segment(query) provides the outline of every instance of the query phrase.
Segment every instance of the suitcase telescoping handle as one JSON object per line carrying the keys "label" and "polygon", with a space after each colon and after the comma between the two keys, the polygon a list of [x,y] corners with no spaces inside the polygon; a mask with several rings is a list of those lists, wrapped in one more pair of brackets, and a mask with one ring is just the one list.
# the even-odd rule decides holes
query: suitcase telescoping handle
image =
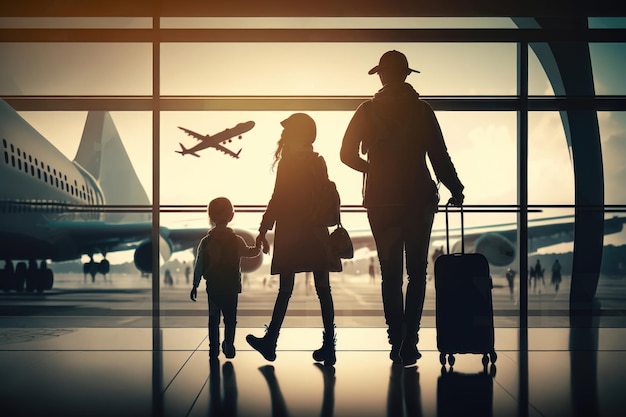
{"label": "suitcase telescoping handle", "polygon": [[[445,214],[446,234],[447,254],[450,254],[449,229],[448,208],[452,204],[450,199],[445,206]],[[463,207],[464,206],[460,205],[461,225],[461,253],[465,253],[464,242],[464,222]]]}

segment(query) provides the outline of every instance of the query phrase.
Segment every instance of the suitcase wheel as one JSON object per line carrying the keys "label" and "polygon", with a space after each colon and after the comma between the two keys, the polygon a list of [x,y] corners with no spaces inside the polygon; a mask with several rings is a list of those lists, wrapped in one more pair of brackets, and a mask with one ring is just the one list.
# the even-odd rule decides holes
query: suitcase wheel
{"label": "suitcase wheel", "polygon": [[[451,367],[453,366],[455,362],[455,358],[453,354],[448,354],[447,362],[448,362]],[[439,360],[440,358],[440,362],[444,367],[446,364],[446,354],[444,353],[440,353]]]}
{"label": "suitcase wheel", "polygon": [[489,362],[494,363],[495,363],[497,359],[497,355],[495,351],[489,351],[491,352],[487,352],[483,353],[482,362],[485,367]]}

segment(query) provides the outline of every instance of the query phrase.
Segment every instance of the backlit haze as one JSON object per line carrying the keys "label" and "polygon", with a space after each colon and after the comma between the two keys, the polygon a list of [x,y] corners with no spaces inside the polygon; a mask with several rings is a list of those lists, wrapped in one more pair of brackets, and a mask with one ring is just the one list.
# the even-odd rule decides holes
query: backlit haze
{"label": "backlit haze", "polygon": [[[410,66],[421,71],[407,79],[422,96],[516,95],[516,44],[307,43],[163,43],[161,49],[161,94],[165,96],[370,96],[381,87],[378,77],[366,74],[386,50],[398,49],[407,55]],[[214,197],[227,196],[237,205],[263,205],[269,202],[276,174],[271,169],[275,147],[281,131],[280,122],[293,111],[214,111],[162,112],[160,150],[160,201],[162,205],[205,205]],[[152,44],[41,44],[0,44],[0,95],[151,95]],[[449,152],[465,187],[466,204],[516,204],[517,198],[516,114],[512,112],[437,112]],[[529,204],[574,204],[574,182],[571,160],[560,118],[557,112],[530,113],[529,126]],[[360,205],[362,176],[339,162],[339,147],[352,112],[300,110],[309,113],[317,123],[318,135],[314,147],[327,161],[330,177],[337,183],[343,204]],[[435,19],[303,20],[294,23],[287,19],[221,19],[187,20],[165,19],[161,26],[243,27],[338,27],[355,25],[379,27],[439,27]],[[625,113],[599,113],[605,168],[606,204],[626,204],[622,181],[626,156],[626,117]],[[150,112],[110,112],[119,134],[148,195],[152,195],[152,120]],[[76,154],[87,112],[19,112],[22,116],[71,160]],[[626,94],[626,83],[620,71],[626,66],[626,48],[623,44],[609,45],[590,45],[597,95]],[[224,145],[236,152],[242,147],[240,159],[234,159],[211,148],[200,151],[201,158],[175,153],[181,146],[191,147],[198,142],[178,129],[178,125],[202,134],[214,134],[251,119],[256,125],[252,130]],[[531,95],[553,95],[552,89],[535,55],[529,52],[529,91]],[[173,215],[161,214],[161,222],[167,227],[208,227],[206,213],[181,213]],[[467,227],[515,221],[515,214],[465,214]],[[473,20],[462,23],[449,20],[445,25],[488,27],[515,27],[509,19]],[[237,213],[232,225],[256,230],[262,213]],[[351,229],[368,229],[364,213],[343,214],[344,224]],[[546,210],[529,218],[570,214],[574,211]],[[624,233],[610,236],[604,243],[624,242]],[[435,228],[443,227],[443,214],[436,217]],[[446,201],[450,194],[442,187],[442,201]]]}

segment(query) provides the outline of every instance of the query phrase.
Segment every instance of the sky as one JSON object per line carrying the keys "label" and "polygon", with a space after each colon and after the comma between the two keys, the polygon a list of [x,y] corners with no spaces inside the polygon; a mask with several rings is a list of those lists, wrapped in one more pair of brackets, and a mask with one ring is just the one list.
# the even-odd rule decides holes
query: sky
{"label": "sky", "polygon": [[[370,96],[380,88],[379,79],[366,73],[386,50],[397,49],[405,53],[412,68],[421,70],[407,79],[421,95],[516,95],[516,46],[512,44],[314,43],[238,43],[182,44],[163,44],[161,50],[161,95],[254,96]],[[203,205],[218,195],[228,196],[236,205],[268,203],[276,174],[271,169],[275,147],[281,131],[280,121],[289,116],[289,111],[162,112],[161,117],[161,204]],[[14,44],[0,44],[0,95],[151,95],[151,44]],[[516,204],[516,115],[512,112],[437,112],[450,154],[465,188],[466,204]],[[529,123],[529,204],[574,204],[572,165],[560,118],[556,112],[531,113]],[[314,148],[325,157],[331,178],[337,183],[344,205],[361,203],[361,176],[339,162],[339,146],[352,112],[319,111],[309,112],[319,126]],[[605,170],[606,204],[626,204],[623,162],[626,158],[626,114],[599,112]],[[140,179],[150,196],[152,192],[152,121],[150,112],[111,112],[112,117]],[[22,116],[71,159],[76,154],[87,112],[19,112]],[[626,65],[626,44],[591,44],[594,77],[597,94],[626,95],[626,82],[621,72]],[[200,159],[175,153],[181,143],[188,148],[197,142],[177,128],[181,126],[203,134],[213,134],[248,120],[256,121],[254,129],[226,145],[235,152],[242,148],[238,161],[212,149],[202,150]],[[553,95],[545,73],[532,51],[529,56],[529,91],[531,95]],[[187,213],[162,216],[163,225],[175,227],[208,225],[204,213]],[[466,214],[466,226],[515,221],[512,215]],[[239,214],[233,220],[240,227],[257,228],[261,213]],[[343,215],[347,228],[368,228],[364,213]],[[408,25],[398,21],[335,22],[331,25]],[[253,25],[248,21],[227,22],[223,20],[194,22],[190,25]],[[289,26],[289,21],[254,21],[255,26]],[[500,19],[497,27],[513,27],[512,22]],[[443,227],[443,217],[438,215],[434,228]],[[315,27],[329,23],[310,21],[303,24]],[[416,22],[419,27],[428,27],[428,21]],[[558,215],[555,211],[545,211],[542,216]],[[442,202],[450,195],[442,189]]]}

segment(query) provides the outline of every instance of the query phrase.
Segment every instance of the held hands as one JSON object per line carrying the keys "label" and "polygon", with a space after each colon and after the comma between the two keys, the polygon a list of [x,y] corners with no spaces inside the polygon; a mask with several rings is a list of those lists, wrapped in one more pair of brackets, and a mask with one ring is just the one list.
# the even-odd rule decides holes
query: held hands
{"label": "held hands", "polygon": [[197,287],[193,286],[190,293],[190,299],[194,302],[196,302],[197,296]]}
{"label": "held hands", "polygon": [[269,243],[266,238],[265,236],[265,232],[260,232],[256,239],[256,247],[261,247],[264,254],[268,254],[269,252],[269,247],[270,249]]}

